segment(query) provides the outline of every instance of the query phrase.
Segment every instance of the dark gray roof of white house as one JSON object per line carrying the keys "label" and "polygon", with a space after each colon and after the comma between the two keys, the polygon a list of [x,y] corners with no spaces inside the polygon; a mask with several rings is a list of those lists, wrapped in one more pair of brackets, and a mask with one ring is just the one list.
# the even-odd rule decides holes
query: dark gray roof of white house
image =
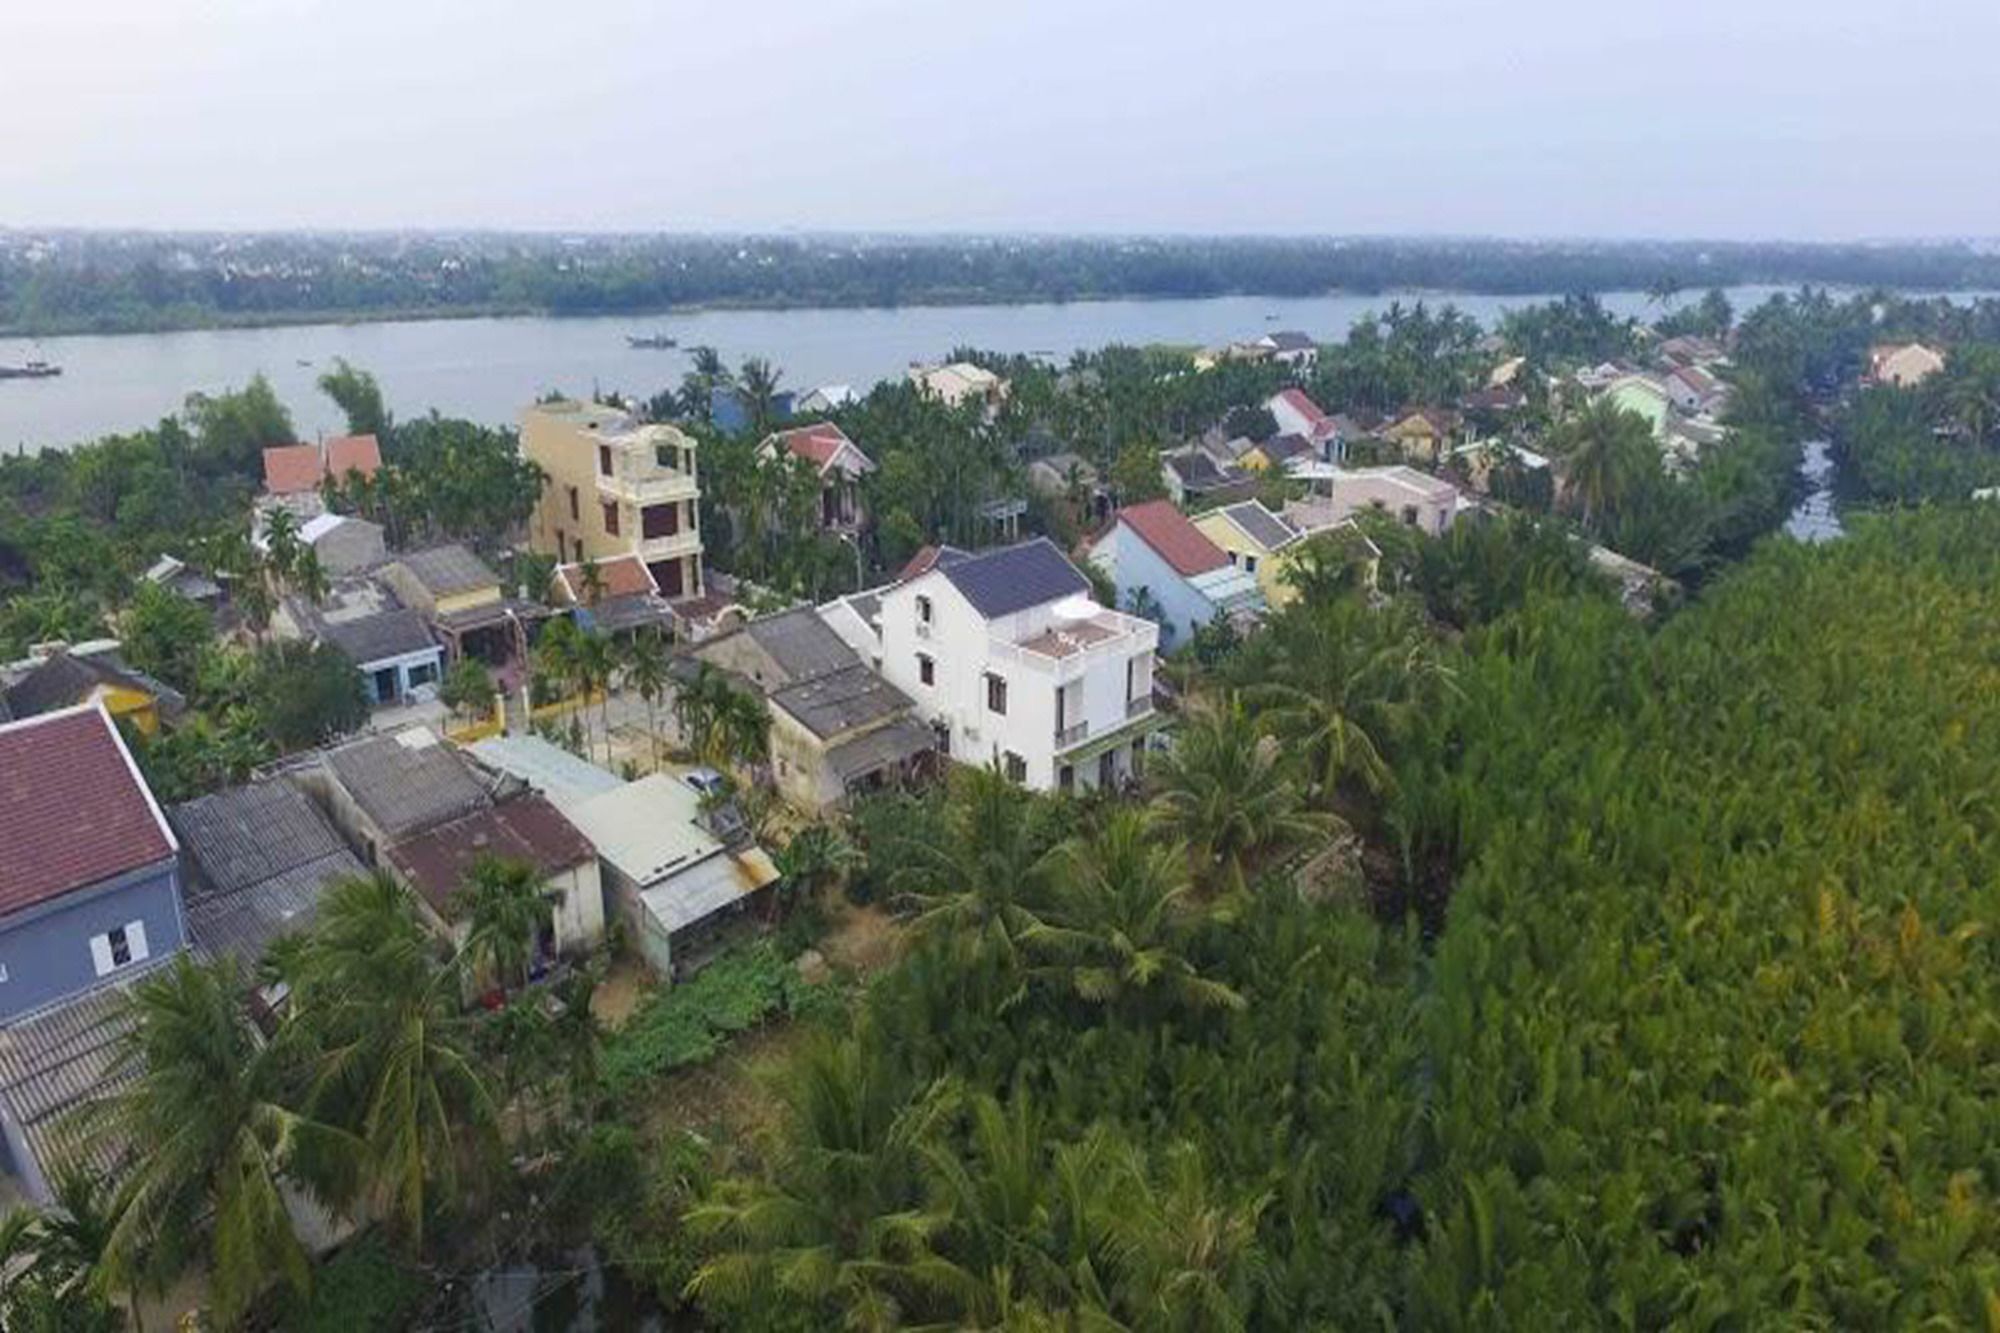
{"label": "dark gray roof of white house", "polygon": [[1040,537],[946,564],[941,562],[938,569],[983,616],[991,619],[1091,590],[1089,581],[1048,539]]}
{"label": "dark gray roof of white house", "polygon": [[498,585],[500,580],[493,570],[468,548],[460,544],[452,543],[398,556],[396,560],[412,577],[436,598]]}
{"label": "dark gray roof of white house", "polygon": [[824,741],[912,709],[914,705],[907,695],[858,660],[850,666],[780,688],[772,693],[771,701]]}
{"label": "dark gray roof of white house", "polygon": [[398,609],[350,620],[331,622],[320,619],[313,623],[319,637],[339,648],[359,667],[373,663],[436,649],[438,645],[423,617],[415,611]]}
{"label": "dark gray roof of white house", "polygon": [[1314,340],[1304,332],[1291,330],[1271,332],[1267,337],[1276,351],[1291,351],[1308,350],[1315,346]]}
{"label": "dark gray roof of white house", "polygon": [[373,823],[393,841],[471,813],[491,803],[489,793],[451,749],[429,732],[414,731],[363,739],[333,751],[326,759],[336,779]]}

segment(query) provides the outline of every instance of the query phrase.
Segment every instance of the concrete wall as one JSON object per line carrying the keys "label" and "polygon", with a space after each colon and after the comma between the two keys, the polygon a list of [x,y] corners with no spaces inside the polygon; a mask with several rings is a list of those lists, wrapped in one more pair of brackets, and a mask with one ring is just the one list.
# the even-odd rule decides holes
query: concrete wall
{"label": "concrete wall", "polygon": [[[177,865],[170,860],[21,912],[0,921],[0,965],[6,972],[0,984],[0,1023],[6,1021],[117,979],[147,961],[160,958],[183,948],[186,942]],[[137,922],[144,928],[146,956],[102,976],[97,973],[91,946],[91,938]]]}

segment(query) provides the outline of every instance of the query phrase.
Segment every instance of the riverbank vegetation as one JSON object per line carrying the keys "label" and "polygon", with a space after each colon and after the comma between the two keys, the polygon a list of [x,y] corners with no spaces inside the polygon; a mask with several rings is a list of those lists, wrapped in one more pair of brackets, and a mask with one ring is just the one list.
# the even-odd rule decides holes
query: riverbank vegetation
{"label": "riverbank vegetation", "polygon": [[878,306],[1145,298],[1446,291],[1524,295],[1609,290],[1673,292],[1690,287],[1804,283],[1939,291],[2000,289],[2000,258],[1969,245],[1819,245],[1775,242],[1439,241],[1356,238],[708,237],[645,235],[557,236],[524,235],[109,234],[0,232],[0,336],[497,314],[632,314],[701,306]]}

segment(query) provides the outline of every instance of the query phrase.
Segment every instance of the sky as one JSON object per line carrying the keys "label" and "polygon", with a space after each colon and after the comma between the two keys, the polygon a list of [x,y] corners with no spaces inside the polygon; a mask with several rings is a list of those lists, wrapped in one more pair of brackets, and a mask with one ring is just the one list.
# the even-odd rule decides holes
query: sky
{"label": "sky", "polygon": [[0,36],[7,128],[0,136],[0,227],[271,228],[1352,234],[1839,239],[2000,235],[1999,0],[1365,0],[932,0],[53,0],[7,0]]}

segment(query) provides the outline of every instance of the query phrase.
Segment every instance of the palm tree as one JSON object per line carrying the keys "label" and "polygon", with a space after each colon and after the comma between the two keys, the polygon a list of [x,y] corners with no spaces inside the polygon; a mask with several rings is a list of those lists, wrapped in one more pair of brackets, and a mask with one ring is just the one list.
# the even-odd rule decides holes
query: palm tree
{"label": "palm tree", "polygon": [[268,566],[280,581],[290,578],[302,546],[297,518],[291,511],[281,506],[271,510],[266,520],[265,545],[269,557]]}
{"label": "palm tree", "polygon": [[1059,896],[1046,924],[1028,933],[1031,951],[1048,961],[1039,970],[1088,1003],[1109,1006],[1153,996],[1184,1008],[1242,1007],[1244,998],[1228,985],[1203,977],[1181,948],[1193,916],[1186,847],[1168,836],[1148,810],[1125,806],[1112,812],[1092,838],[1069,842],[1060,851]]}
{"label": "palm tree", "polygon": [[575,669],[586,699],[593,690],[599,692],[600,723],[604,738],[605,762],[609,764],[611,757],[611,737],[608,718],[608,703],[610,687],[616,664],[616,658],[610,642],[601,635],[583,634],[578,637],[574,651]]}
{"label": "palm tree", "polygon": [[785,1066],[778,1086],[783,1128],[764,1176],[730,1182],[687,1214],[686,1222],[710,1247],[686,1290],[691,1297],[737,1305],[777,1294],[804,1311],[853,1314],[848,1327],[886,1329],[899,1326],[903,1299],[919,1284],[911,1269],[924,1255],[928,1235],[942,1222],[921,1209],[920,1149],[950,1109],[951,1099],[939,1088],[912,1095],[908,1083],[876,1042],[819,1035]]}
{"label": "palm tree", "polygon": [[88,1124],[97,1141],[132,1152],[121,1210],[103,1246],[106,1281],[127,1290],[146,1277],[177,1271],[190,1241],[207,1230],[213,1296],[224,1320],[233,1320],[269,1284],[280,1280],[301,1295],[311,1283],[308,1258],[293,1228],[282,1191],[287,1183],[303,1185],[329,1202],[338,1202],[338,1184],[354,1147],[352,1139],[281,1105],[283,1050],[260,1042],[241,1003],[243,984],[232,964],[197,964],[183,954],[170,966],[136,983],[128,1002],[132,1025],[121,1044],[115,1070],[122,1088],[91,1108]]}
{"label": "palm tree", "polygon": [[995,965],[1005,974],[1017,968],[1023,938],[1042,925],[1040,915],[1049,866],[1042,824],[1046,810],[995,768],[965,768],[953,772],[946,823],[950,836],[944,843],[912,842],[894,849],[906,859],[888,878],[911,911],[910,936],[917,943],[936,942],[959,955]]}
{"label": "palm tree", "polygon": [[793,896],[812,900],[825,887],[834,884],[864,864],[866,859],[838,828],[824,822],[815,822],[796,832],[775,858]]}
{"label": "palm tree", "polygon": [[1148,1174],[1136,1150],[1128,1149],[1106,1196],[1116,1203],[1099,1211],[1118,1272],[1117,1289],[1121,1305],[1147,1314],[1141,1326],[1170,1333],[1232,1333],[1247,1327],[1246,1317],[1266,1279],[1265,1263],[1258,1241],[1258,1220],[1272,1200],[1268,1192],[1235,1199],[1223,1197],[1193,1145],[1184,1143],[1169,1151],[1161,1172]]}
{"label": "palm tree", "polygon": [[477,860],[460,887],[455,904],[459,916],[469,922],[471,932],[463,947],[470,958],[488,966],[503,996],[511,980],[524,981],[539,938],[550,923],[553,896],[543,888],[532,865],[484,855]]}
{"label": "palm tree", "polygon": [[1209,886],[1242,885],[1246,870],[1264,855],[1299,841],[1324,836],[1337,827],[1336,819],[1305,810],[1303,793],[1285,770],[1279,745],[1261,731],[1236,697],[1207,701],[1194,707],[1172,750],[1154,765],[1158,793],[1153,801],[1165,824],[1187,835],[1204,879],[1215,878]]}
{"label": "palm tree", "polygon": [[467,1161],[493,1147],[498,1116],[490,1092],[468,1053],[467,1022],[459,1009],[461,970],[436,964],[431,937],[417,920],[406,892],[380,872],[339,882],[327,891],[305,953],[295,1003],[318,1051],[307,1104],[314,1114],[350,1127],[363,1146],[364,1179],[375,1211],[413,1252],[422,1249],[425,1222],[441,1197],[452,1198],[466,1174]]}
{"label": "palm tree", "polygon": [[725,674],[704,659],[696,662],[692,677],[681,684],[675,695],[672,710],[684,744],[698,756],[706,757],[713,753],[723,710],[734,691]]}
{"label": "palm tree", "polygon": [[585,606],[595,607],[603,597],[605,590],[605,583],[598,562],[593,560],[582,564],[579,575]]}
{"label": "palm tree", "polygon": [[1649,425],[1640,415],[1622,410],[1608,400],[1599,398],[1559,427],[1551,444],[1563,457],[1564,490],[1569,503],[1579,511],[1583,524],[1588,528],[1619,509],[1641,475],[1644,462],[1658,456]]}
{"label": "palm tree", "polygon": [[323,603],[330,589],[330,581],[321,563],[316,549],[310,546],[302,546],[295,557],[292,567],[291,581],[295,591],[312,605],[316,607]]}
{"label": "palm tree", "polygon": [[582,637],[573,620],[566,616],[557,616],[545,624],[533,649],[534,668],[550,684],[559,700],[568,701],[578,676],[577,657]]}
{"label": "palm tree", "polygon": [[767,434],[776,417],[776,401],[782,376],[765,359],[753,357],[745,360],[738,373],[738,384],[743,397],[753,436],[760,438]]}
{"label": "palm tree", "polygon": [[723,699],[717,721],[716,733],[720,759],[753,769],[764,761],[768,752],[770,718],[762,699],[746,691],[731,687]]}
{"label": "palm tree", "polygon": [[660,760],[656,708],[671,679],[669,658],[663,639],[656,633],[643,633],[634,634],[625,644],[623,656],[623,677],[626,684],[637,691],[646,705],[653,764],[657,770]]}

